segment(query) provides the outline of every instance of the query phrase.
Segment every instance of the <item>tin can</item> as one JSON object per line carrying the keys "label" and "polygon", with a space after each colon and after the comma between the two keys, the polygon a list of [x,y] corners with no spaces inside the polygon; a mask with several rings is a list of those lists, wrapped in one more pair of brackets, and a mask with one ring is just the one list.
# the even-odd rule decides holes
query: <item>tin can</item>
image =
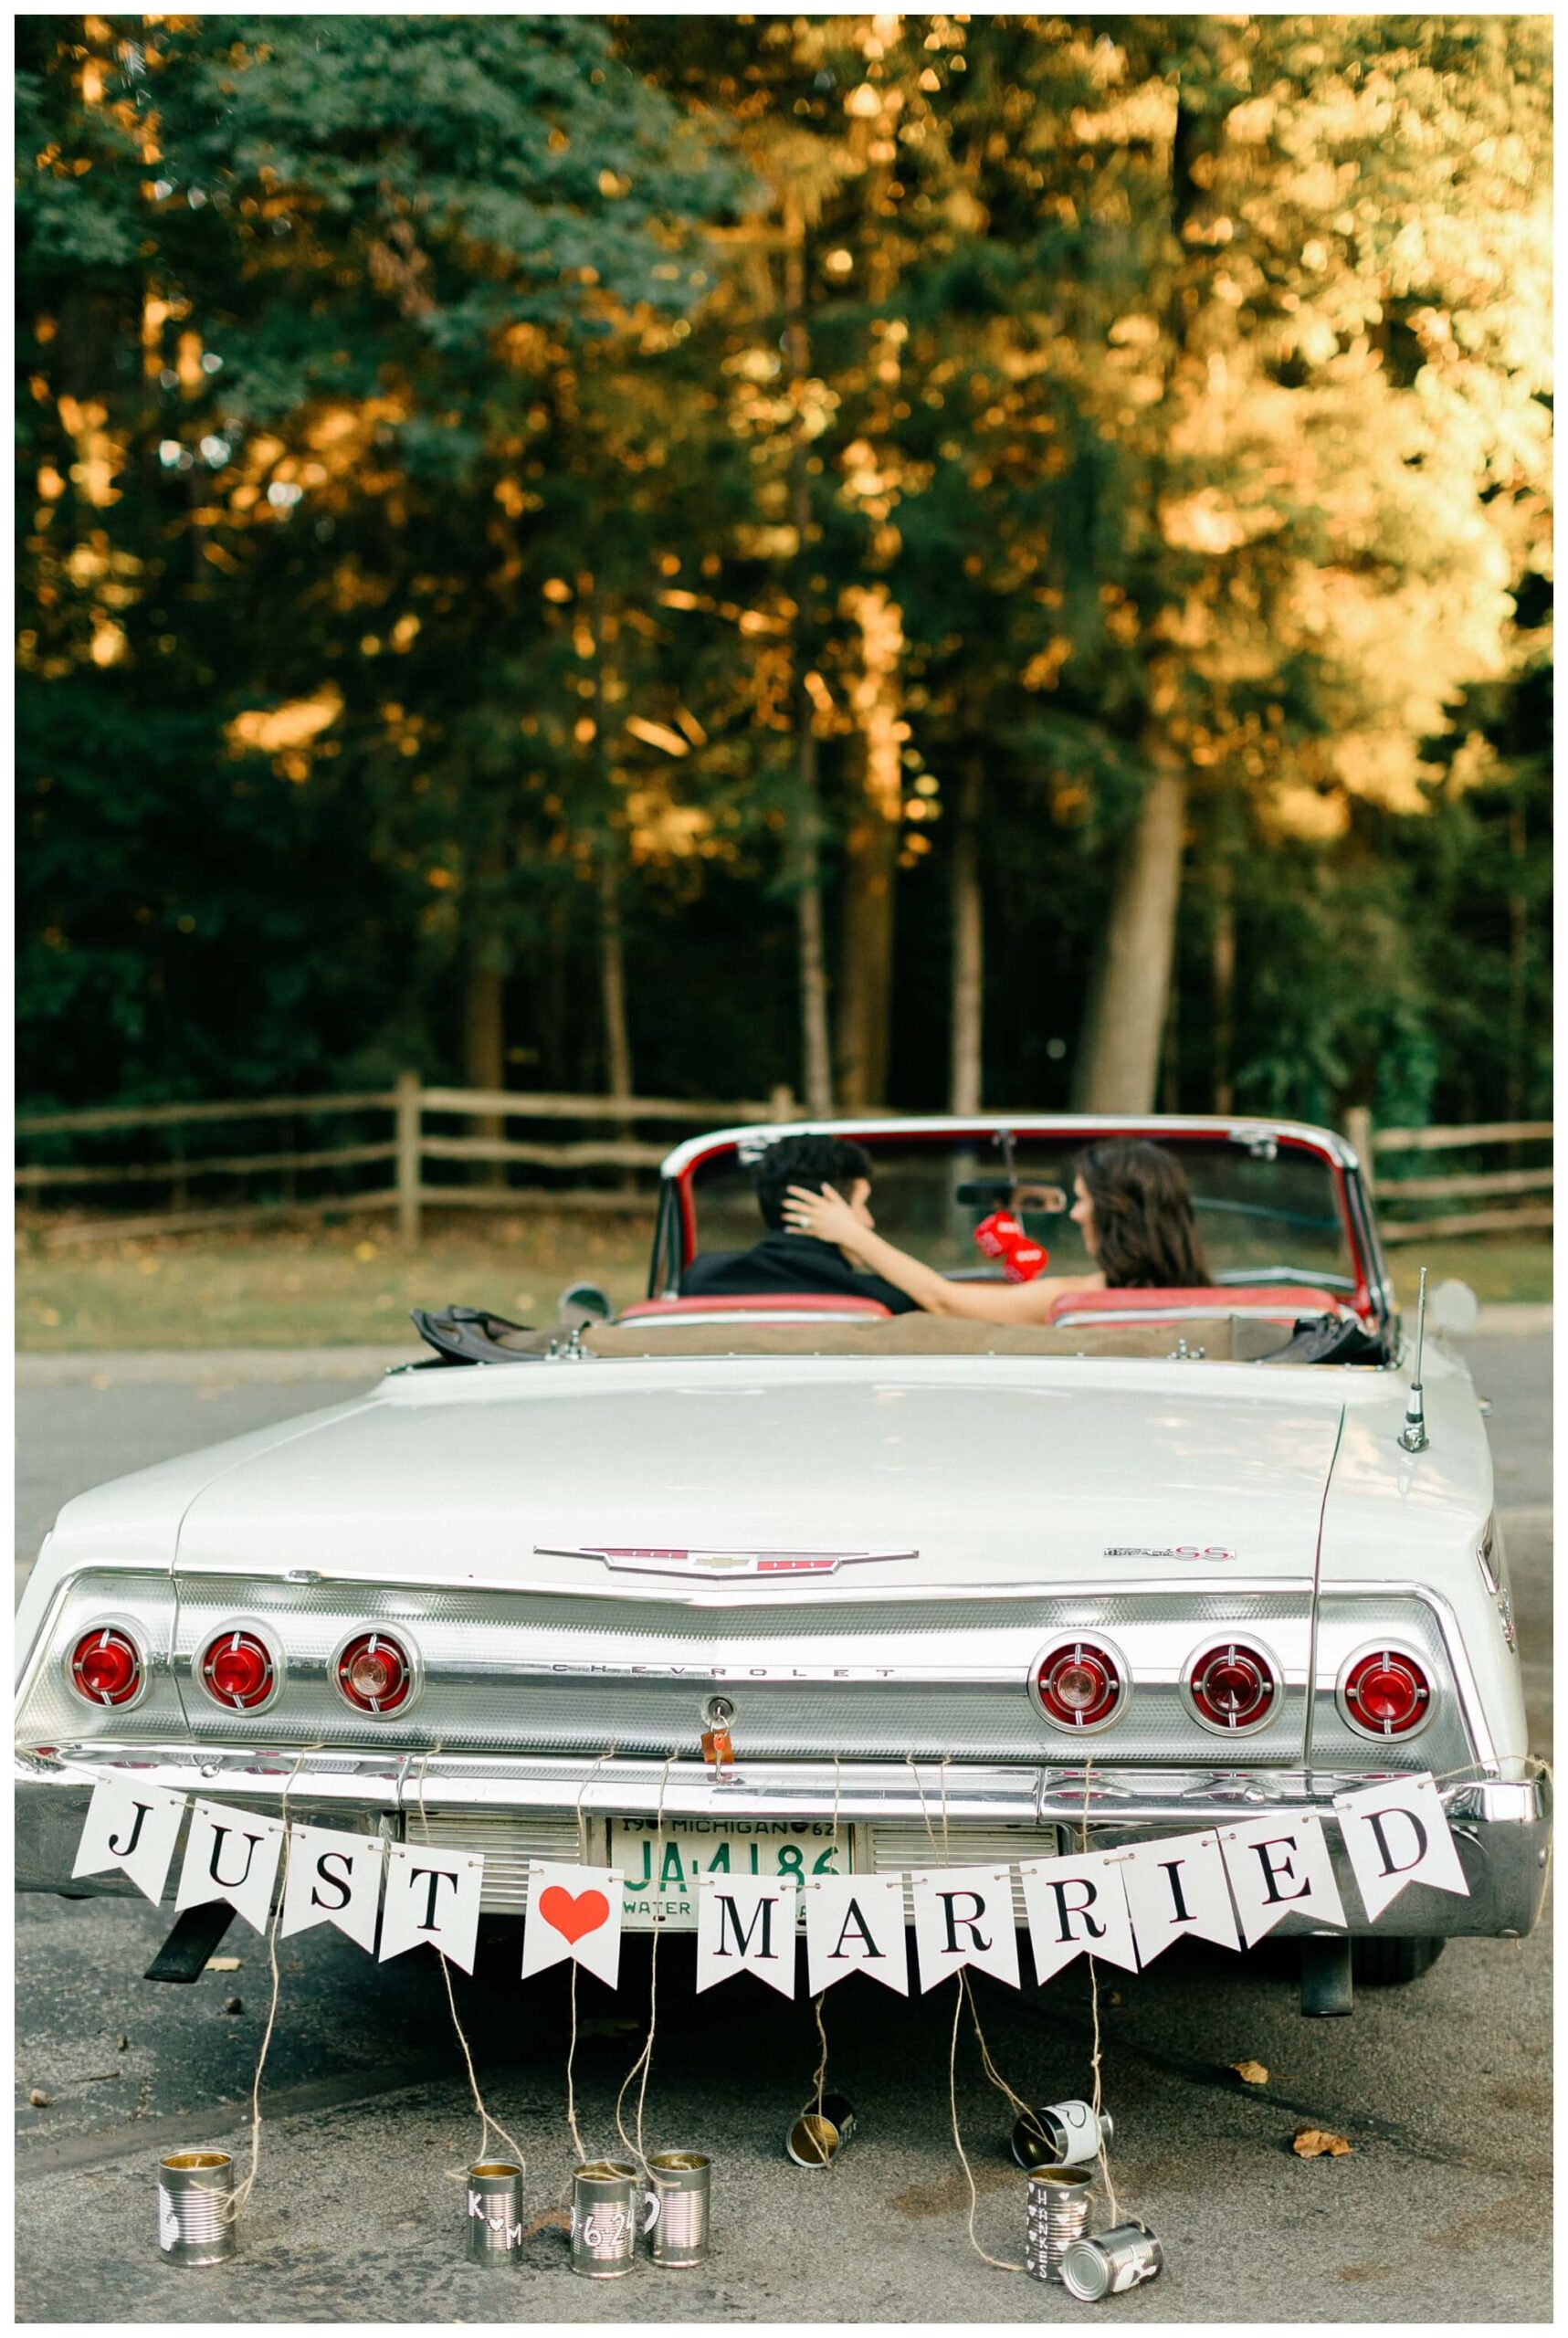
{"label": "tin can", "polygon": [[1163,2267],[1163,2248],[1150,2228],[1140,2220],[1129,2220],[1106,2231],[1077,2239],[1067,2251],[1061,2266],[1062,2283],[1074,2297],[1088,2302],[1121,2293],[1154,2278]]}
{"label": "tin can", "polygon": [[489,2266],[514,2265],[521,2262],[523,2237],[523,2170],[516,2162],[489,2160],[470,2165],[465,2181],[468,2260]]}
{"label": "tin can", "polygon": [[709,2254],[711,2162],[704,2155],[685,2151],[651,2154],[647,2164],[652,2188],[647,2195],[650,2256],[654,2264],[668,2269],[688,2269],[702,2263]]}
{"label": "tin can", "polygon": [[825,2094],[819,2104],[802,2113],[790,2128],[786,2139],[786,2153],[794,2163],[804,2167],[823,2167],[837,2158],[851,2142],[856,2123],[854,2110],[847,2098],[837,2094]]}
{"label": "tin can", "polygon": [[1026,2170],[1042,2165],[1071,2166],[1089,2164],[1111,2142],[1114,2130],[1110,2114],[1081,2101],[1068,2101],[1020,2115],[1012,2133],[1012,2151],[1016,2164]]}
{"label": "tin can", "polygon": [[626,2163],[601,2161],[580,2164],[574,2173],[571,2237],[571,2265],[573,2271],[595,2279],[616,2278],[633,2270],[640,2187],[634,2167]]}
{"label": "tin can", "polygon": [[237,2222],[234,2206],[234,2168],[231,2155],[216,2150],[174,2153],[160,2160],[158,2176],[158,2218],[160,2250],[166,2263],[182,2266],[204,2266],[231,2259],[237,2251]]}
{"label": "tin can", "polygon": [[1061,2283],[1061,2267],[1068,2249],[1081,2237],[1088,2220],[1093,2181],[1091,2173],[1081,2168],[1047,2165],[1030,2169],[1026,2185],[1026,2270],[1036,2280]]}

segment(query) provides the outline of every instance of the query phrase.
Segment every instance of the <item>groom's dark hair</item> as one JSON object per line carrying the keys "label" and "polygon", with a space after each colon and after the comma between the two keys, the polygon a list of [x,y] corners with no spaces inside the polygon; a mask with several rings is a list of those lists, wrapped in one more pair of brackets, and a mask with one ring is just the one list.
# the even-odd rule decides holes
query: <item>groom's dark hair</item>
{"label": "groom's dark hair", "polygon": [[873,1178],[872,1158],[861,1144],[841,1137],[811,1133],[778,1139],[764,1150],[755,1172],[757,1198],[763,1219],[772,1230],[783,1228],[783,1211],[788,1187],[799,1185],[816,1191],[829,1183],[846,1197],[855,1180]]}

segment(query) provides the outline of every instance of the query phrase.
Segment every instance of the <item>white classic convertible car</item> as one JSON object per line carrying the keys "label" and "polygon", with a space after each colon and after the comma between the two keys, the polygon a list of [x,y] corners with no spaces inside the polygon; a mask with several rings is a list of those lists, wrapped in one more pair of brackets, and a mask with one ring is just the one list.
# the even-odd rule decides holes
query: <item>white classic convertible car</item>
{"label": "white classic convertible car", "polygon": [[[420,1794],[433,1836],[484,1852],[484,1910],[520,1915],[531,1856],[622,1869],[627,1927],[691,1926],[700,1871],[894,1873],[927,1864],[939,1804],[952,1860],[1009,1859],[1163,1838],[1242,1818],[1331,1812],[1334,1795],[1407,1771],[1437,1778],[1468,1895],[1411,1884],[1391,1925],[1370,1926],[1335,1827],[1328,1827],[1349,1933],[1301,1933],[1303,2009],[1346,2010],[1352,1978],[1414,1979],[1453,1932],[1518,1937],[1536,1922],[1546,1876],[1550,1787],[1531,1761],[1489,1448],[1467,1367],[1430,1328],[1422,1369],[1395,1311],[1356,1156],[1338,1135],[1300,1123],[1171,1118],[1120,1122],[1023,1116],[815,1123],[868,1149],[880,1230],[947,1274],[999,1273],[973,1247],[974,1227],[1004,1202],[1069,1275],[1089,1266],[1065,1207],[1077,1149],[1106,1134],[1155,1139],[1184,1169],[1213,1280],[1202,1289],[1068,1291],[1038,1327],[897,1312],[856,1290],[682,1297],[695,1253],[748,1246],[761,1230],[751,1172],[763,1145],[802,1128],[729,1128],[680,1145],[663,1165],[648,1300],[615,1318],[592,1296],[540,1332],[454,1308],[426,1324],[438,1353],[348,1402],[142,1471],[68,1502],[35,1565],[18,1616],[17,1883],[38,1891],[132,1890],[121,1872],[72,1880],[73,1858],[95,1778],[137,1779],[275,1816],[286,1784],[291,1817],[400,1839]],[[153,1974],[192,1978],[231,1911],[209,1905],[179,1916]]]}

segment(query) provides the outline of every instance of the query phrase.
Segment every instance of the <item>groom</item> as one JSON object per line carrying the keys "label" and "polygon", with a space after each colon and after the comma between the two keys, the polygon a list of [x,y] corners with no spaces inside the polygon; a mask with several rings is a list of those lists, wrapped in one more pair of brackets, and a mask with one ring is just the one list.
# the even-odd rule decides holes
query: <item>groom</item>
{"label": "groom", "polygon": [[895,1314],[917,1310],[917,1302],[882,1278],[862,1271],[840,1247],[784,1229],[783,1216],[785,1195],[791,1185],[817,1188],[829,1184],[846,1199],[859,1222],[870,1229],[875,1224],[868,1205],[873,1164],[864,1146],[845,1138],[811,1133],[774,1140],[763,1153],[755,1175],[757,1197],[767,1232],[746,1251],[699,1253],[684,1272],[680,1294],[694,1297],[817,1293],[851,1295],[876,1301]]}

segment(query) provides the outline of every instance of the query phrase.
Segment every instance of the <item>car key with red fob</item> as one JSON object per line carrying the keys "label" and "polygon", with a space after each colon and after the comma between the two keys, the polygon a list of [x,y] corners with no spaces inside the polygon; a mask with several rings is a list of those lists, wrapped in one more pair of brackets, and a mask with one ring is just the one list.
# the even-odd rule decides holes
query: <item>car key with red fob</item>
{"label": "car key with red fob", "polygon": [[997,1209],[984,1218],[973,1228],[973,1239],[986,1257],[1001,1261],[1006,1279],[1017,1284],[1034,1280],[1048,1263],[1048,1250],[1026,1235],[1019,1220],[1008,1210]]}

